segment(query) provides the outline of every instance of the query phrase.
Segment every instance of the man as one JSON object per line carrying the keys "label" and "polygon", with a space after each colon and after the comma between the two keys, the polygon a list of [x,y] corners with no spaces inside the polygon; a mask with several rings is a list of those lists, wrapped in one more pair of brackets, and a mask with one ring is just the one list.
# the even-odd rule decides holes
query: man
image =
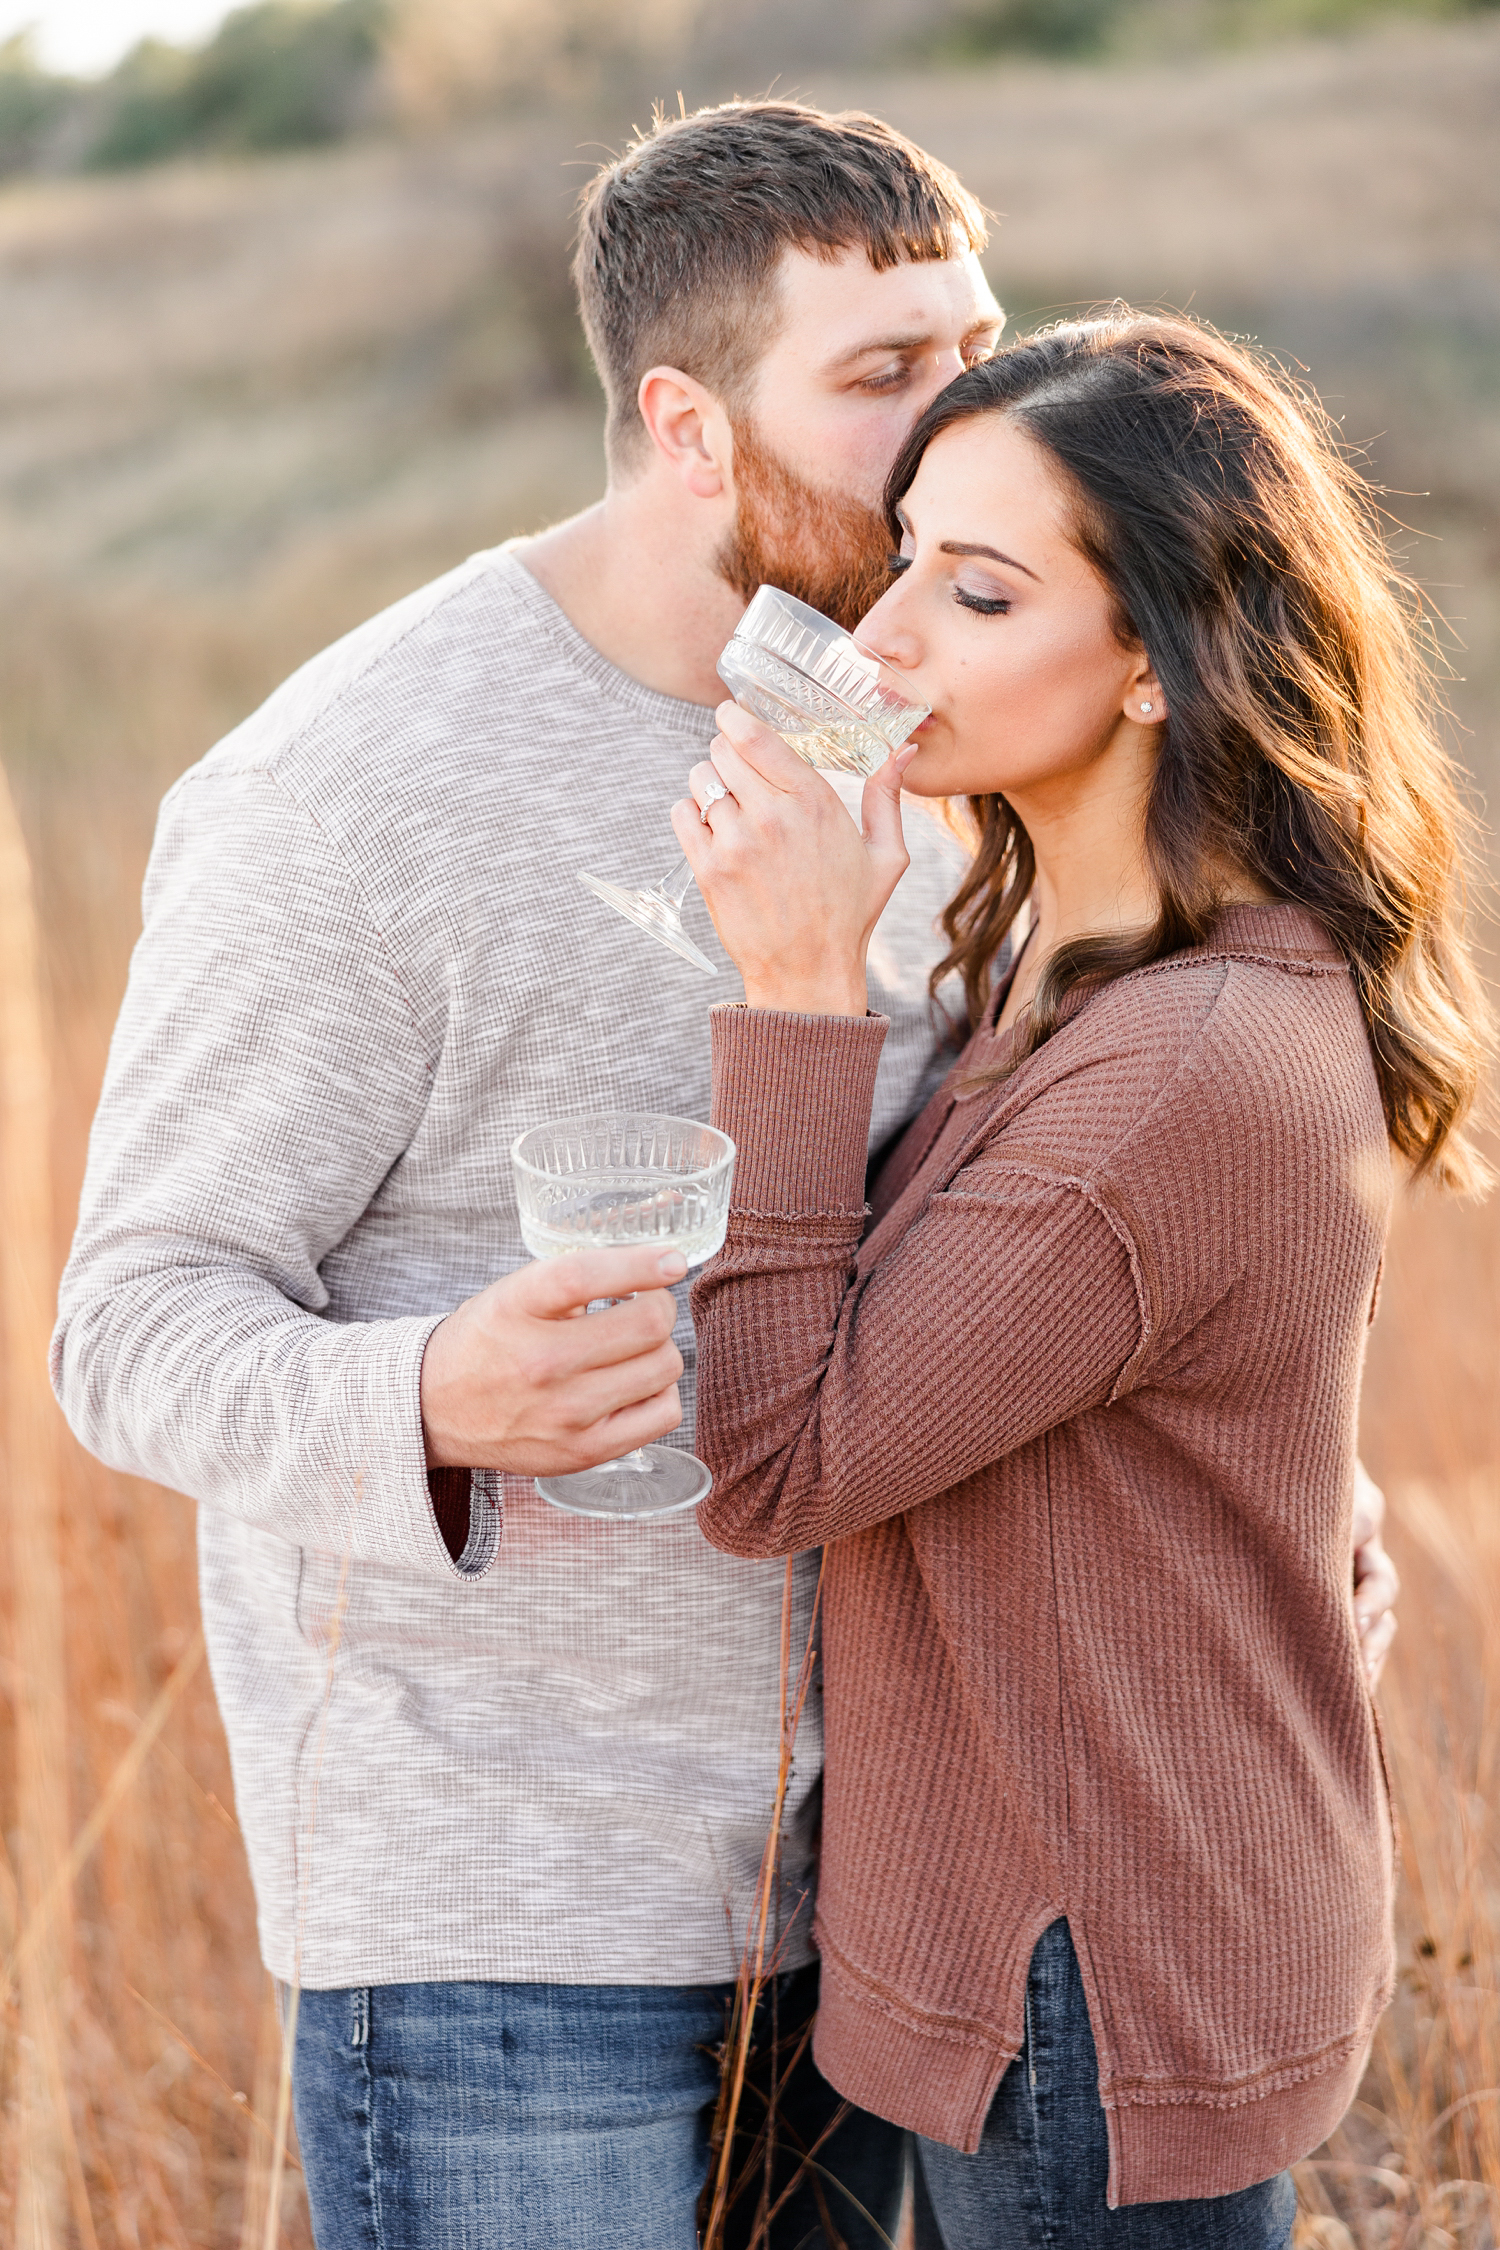
{"label": "man", "polygon": [[[605,1106],[707,1114],[707,1002],[738,989],[704,917],[695,933],[722,971],[716,987],[585,895],[574,870],[635,876],[673,857],[666,812],[712,734],[716,655],[763,577],[852,623],[883,580],[882,478],[907,427],[935,392],[995,344],[1002,317],[981,273],[982,214],[951,174],[876,120],[763,102],[664,123],[601,172],[586,196],[575,276],[609,406],[607,497],[571,524],[474,559],[313,660],[169,794],[147,883],[145,923],[103,1096],[54,1353],[57,1389],[81,1438],[106,1459],[199,1497],[203,1605],[270,1970],[300,1995],[294,2058],[298,2125],[319,2245],[690,2246],[726,1991],[743,1944],[775,1778],[782,1571],[717,1555],[687,1522],[595,1524],[547,1509],[530,1479],[595,1463],[691,1421],[691,1329],[643,1252],[636,1302],[584,1321],[592,1264],[525,1268],[507,1169],[511,1138],[537,1119]],[[917,822],[912,865],[872,949],[873,1003],[892,1017],[874,1137],[896,1131],[942,1066],[924,993],[936,914],[957,873],[941,831]],[[895,2232],[901,2147],[874,2119],[846,2119],[781,2218],[775,2240],[873,2243]],[[807,2020],[815,1975],[809,1931],[820,1741],[809,1711],[786,1810],[781,2028]],[[837,2107],[806,2065],[786,2100],[787,2139],[809,2145]],[[794,1664],[808,1633],[813,1561],[795,1578]]]}

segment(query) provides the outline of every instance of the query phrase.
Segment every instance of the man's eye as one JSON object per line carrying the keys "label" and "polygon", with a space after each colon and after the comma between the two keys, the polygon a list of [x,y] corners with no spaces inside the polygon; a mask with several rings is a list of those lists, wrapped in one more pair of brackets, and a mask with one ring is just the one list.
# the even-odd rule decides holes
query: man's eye
{"label": "man's eye", "polygon": [[898,576],[910,568],[913,558],[899,553],[892,553],[887,558],[887,566],[892,576]]}
{"label": "man's eye", "polygon": [[990,598],[970,594],[960,588],[954,588],[954,598],[959,605],[983,615],[1007,614],[1012,605],[1008,598],[1000,597]]}
{"label": "man's eye", "polygon": [[883,371],[879,374],[867,378],[862,386],[869,392],[887,392],[903,386],[909,381],[911,370],[904,364]]}

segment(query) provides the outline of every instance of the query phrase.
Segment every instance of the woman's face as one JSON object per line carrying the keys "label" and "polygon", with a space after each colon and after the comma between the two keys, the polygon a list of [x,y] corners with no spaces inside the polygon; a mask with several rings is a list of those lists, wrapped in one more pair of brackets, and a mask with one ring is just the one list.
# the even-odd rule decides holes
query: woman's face
{"label": "woman's face", "polygon": [[[903,775],[903,787],[925,797],[1001,793],[1012,800],[1067,798],[1103,765],[1139,767],[1153,757],[1162,702],[1145,655],[1116,638],[1106,587],[1069,537],[1069,491],[1045,450],[1004,414],[990,412],[958,423],[931,443],[902,506],[901,576],[862,621],[857,637],[896,668],[933,713],[911,738],[919,751]],[[1154,703],[1149,718],[1139,712],[1142,699]]]}

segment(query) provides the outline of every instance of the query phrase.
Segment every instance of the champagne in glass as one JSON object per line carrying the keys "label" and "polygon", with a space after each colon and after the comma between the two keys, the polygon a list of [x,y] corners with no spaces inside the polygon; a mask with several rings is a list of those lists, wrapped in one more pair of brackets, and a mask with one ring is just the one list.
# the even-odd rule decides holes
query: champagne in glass
{"label": "champagne in glass", "polygon": [[[728,1136],[692,1121],[646,1113],[604,1112],[537,1125],[519,1136],[511,1149],[522,1237],[533,1257],[564,1256],[591,1248],[654,1246],[681,1251],[690,1266],[702,1264],[722,1246],[726,1230],[735,1151]],[[656,1443],[586,1471],[535,1480],[548,1503],[575,1514],[607,1518],[664,1516],[691,1508],[708,1494],[713,1480],[707,1466],[682,1449]]]}
{"label": "champagne in glass", "polygon": [[853,636],[808,605],[776,587],[760,587],[719,659],[716,669],[742,707],[775,729],[803,761],[817,768],[867,777],[876,771],[929,713],[928,706],[912,698],[899,675]]}
{"label": "champagne in glass", "polygon": [[[868,777],[902,744],[930,710],[909,696],[899,675],[848,632],[797,598],[769,585],[759,588],[718,662],[717,670],[741,706],[773,727],[805,762],[820,769]],[[577,879],[612,908],[706,974],[717,974],[716,966],[687,934],[681,909],[694,880],[685,859],[656,884],[617,882],[580,870]]]}

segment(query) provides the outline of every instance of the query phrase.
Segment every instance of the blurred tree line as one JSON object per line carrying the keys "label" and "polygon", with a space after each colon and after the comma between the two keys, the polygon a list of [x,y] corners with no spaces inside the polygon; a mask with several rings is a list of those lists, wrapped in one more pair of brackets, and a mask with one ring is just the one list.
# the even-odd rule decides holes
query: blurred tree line
{"label": "blurred tree line", "polygon": [[75,81],[40,69],[29,33],[0,42],[0,173],[85,171],[138,166],[189,153],[251,153],[317,145],[383,126],[440,125],[462,115],[622,97],[649,100],[667,81],[699,101],[828,65],[958,63],[1008,53],[1077,58],[1146,57],[1306,33],[1336,33],[1384,16],[1454,17],[1500,6],[1500,0],[820,0],[738,0],[731,10],[707,0],[639,0],[627,11],[614,0],[254,0],[231,11],[210,41],[189,49],[146,38],[103,80]]}

